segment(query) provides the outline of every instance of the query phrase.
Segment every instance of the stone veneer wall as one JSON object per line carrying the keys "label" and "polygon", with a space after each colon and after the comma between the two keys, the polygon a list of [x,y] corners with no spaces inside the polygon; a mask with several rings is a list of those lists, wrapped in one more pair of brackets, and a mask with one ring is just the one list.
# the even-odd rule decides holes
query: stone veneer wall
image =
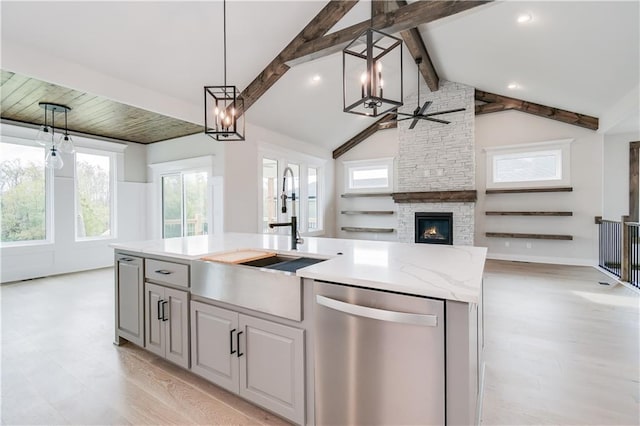
{"label": "stone veneer wall", "polygon": [[[436,116],[436,118],[452,121],[449,125],[421,120],[413,130],[409,130],[410,120],[399,122],[398,128],[399,142],[399,155],[397,165],[397,192],[475,190],[474,114],[475,109],[474,88],[462,84],[440,80],[440,90],[431,93],[422,80],[420,103],[430,99],[433,103],[425,113],[454,109],[464,107],[466,111]],[[398,207],[398,240],[404,242],[414,242],[414,212],[452,212],[454,221],[453,236],[453,243],[457,245],[473,245],[474,231],[475,203],[400,203]],[[401,112],[411,113],[417,105],[417,93],[410,97],[406,98]]]}

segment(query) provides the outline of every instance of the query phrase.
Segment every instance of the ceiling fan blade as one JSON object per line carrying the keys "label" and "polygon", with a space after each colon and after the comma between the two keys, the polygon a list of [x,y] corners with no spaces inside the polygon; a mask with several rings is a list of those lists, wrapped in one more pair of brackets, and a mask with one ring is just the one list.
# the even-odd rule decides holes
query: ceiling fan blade
{"label": "ceiling fan blade", "polygon": [[416,126],[418,122],[418,117],[416,117],[412,122],[409,127],[409,130],[415,129],[413,128]]}
{"label": "ceiling fan blade", "polygon": [[396,112],[396,114],[410,117],[414,117],[414,114],[404,113],[400,112]]}
{"label": "ceiling fan blade", "polygon": [[449,124],[452,122],[448,121],[442,120],[423,116],[422,118],[425,120],[436,122],[444,124]]}
{"label": "ceiling fan blade", "polygon": [[411,116],[409,117],[402,118],[395,120],[398,122],[402,121],[415,119],[417,117]]}
{"label": "ceiling fan blade", "polygon": [[456,109],[450,110],[435,112],[427,114],[423,114],[423,116],[428,117],[430,116],[443,114],[456,112],[460,112],[465,110],[465,108],[460,108]]}
{"label": "ceiling fan blade", "polygon": [[423,115],[424,113],[429,107],[432,103],[432,101],[426,101],[420,109],[418,115]]}

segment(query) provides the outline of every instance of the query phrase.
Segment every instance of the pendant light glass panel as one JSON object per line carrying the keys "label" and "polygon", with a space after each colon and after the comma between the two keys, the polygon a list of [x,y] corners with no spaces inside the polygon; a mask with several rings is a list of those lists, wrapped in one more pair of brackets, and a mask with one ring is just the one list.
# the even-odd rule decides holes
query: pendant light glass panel
{"label": "pendant light glass panel", "polygon": [[216,140],[221,141],[244,141],[245,126],[244,113],[244,103],[242,99],[238,98],[240,93],[235,86],[204,86],[205,102],[205,133]]}
{"label": "pendant light glass panel", "polygon": [[402,56],[402,40],[373,29],[368,29],[359,36],[343,49],[343,98],[344,112],[370,116],[378,116],[394,110],[403,105]]}
{"label": "pendant light glass panel", "polygon": [[60,154],[56,148],[51,148],[47,153],[45,160],[45,167],[53,169],[58,170],[62,168],[64,164]]}
{"label": "pendant light glass panel", "polygon": [[46,125],[41,125],[35,139],[38,144],[42,146],[51,146],[52,142],[52,130],[50,126]]}
{"label": "pendant light glass panel", "polygon": [[67,154],[71,154],[75,153],[75,149],[72,138],[69,135],[65,134],[66,135],[61,135],[61,136],[58,143],[58,150],[62,153]]}

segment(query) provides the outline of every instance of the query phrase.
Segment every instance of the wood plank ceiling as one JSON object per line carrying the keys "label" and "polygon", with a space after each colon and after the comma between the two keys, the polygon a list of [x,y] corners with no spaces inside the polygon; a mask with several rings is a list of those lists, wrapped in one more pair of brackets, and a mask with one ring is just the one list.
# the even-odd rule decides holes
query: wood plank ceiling
{"label": "wood plank ceiling", "polygon": [[[80,134],[146,144],[203,132],[202,126],[117,102],[98,96],[52,84],[4,70],[0,70],[0,91],[1,95],[0,116],[3,120],[38,125],[44,124],[44,110],[38,106],[39,102],[48,102],[62,104],[73,108],[68,114],[68,126],[70,133]],[[56,114],[56,127],[64,128],[63,115]]]}

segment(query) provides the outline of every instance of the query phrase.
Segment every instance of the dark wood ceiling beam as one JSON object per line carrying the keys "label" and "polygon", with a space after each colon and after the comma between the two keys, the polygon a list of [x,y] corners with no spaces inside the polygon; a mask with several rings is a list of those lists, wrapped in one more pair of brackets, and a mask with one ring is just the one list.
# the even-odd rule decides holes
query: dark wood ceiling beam
{"label": "dark wood ceiling beam", "polygon": [[378,120],[333,151],[333,158],[335,159],[339,157],[362,142],[382,128],[383,129],[397,127],[390,124],[393,123],[397,125],[395,119],[397,114],[389,113],[383,116]]}
{"label": "dark wood ceiling beam", "polygon": [[314,40],[322,36],[334,26],[357,2],[352,0],[331,0],[305,27],[267,66],[241,93],[240,96],[244,102],[244,110],[239,111],[240,114],[247,110],[272,86],[288,71],[289,66],[285,64],[285,58],[291,57],[300,47],[307,42]]}
{"label": "dark wood ceiling beam", "polygon": [[430,22],[488,3],[493,0],[452,0],[450,1],[418,1],[388,12],[375,16],[371,19],[351,26],[344,29],[304,43],[289,56],[285,56],[287,65],[291,66],[306,62],[338,52],[347,44],[371,26],[376,29],[383,30],[389,33],[395,33],[413,28],[420,24]]}
{"label": "dark wood ceiling beam", "polygon": [[[423,77],[426,84],[432,92],[439,90],[439,76],[438,76],[423,39],[418,29],[415,27],[404,31],[401,31],[400,34],[407,48],[414,59],[418,64],[419,71]],[[396,3],[399,8],[407,5],[406,0],[397,0]]]}
{"label": "dark wood ceiling beam", "polygon": [[475,100],[487,103],[483,105],[476,105],[474,114],[479,115],[501,111],[510,110],[515,110],[566,123],[586,128],[592,130],[597,130],[599,126],[599,118],[560,109],[505,96],[487,92],[475,89]]}

